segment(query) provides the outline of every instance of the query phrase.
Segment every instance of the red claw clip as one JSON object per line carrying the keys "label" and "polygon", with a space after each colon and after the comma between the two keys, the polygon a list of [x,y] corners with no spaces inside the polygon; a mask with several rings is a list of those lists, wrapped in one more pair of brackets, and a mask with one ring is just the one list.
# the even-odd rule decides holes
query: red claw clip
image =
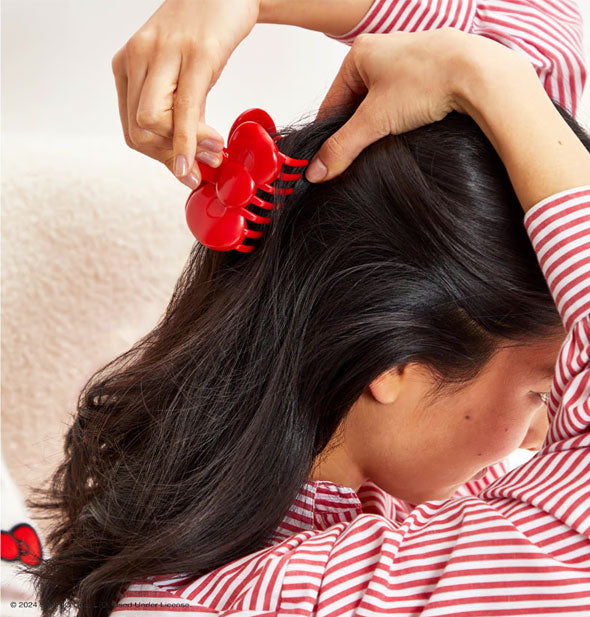
{"label": "red claw clip", "polygon": [[270,224],[271,218],[258,215],[246,208],[251,204],[267,210],[272,210],[274,205],[256,195],[258,188],[270,194],[286,195],[293,192],[293,188],[276,188],[271,184],[276,180],[297,181],[303,173],[282,173],[282,166],[305,167],[309,161],[289,157],[280,152],[276,144],[281,136],[271,137],[270,133],[276,133],[275,125],[270,115],[261,109],[255,108],[241,113],[230,128],[227,147],[223,149],[221,166],[214,168],[202,163],[198,163],[202,176],[201,184],[190,194],[185,207],[187,224],[197,240],[209,248],[218,251],[236,250],[242,252],[252,252],[256,246],[243,244],[245,238],[259,239],[263,233],[249,228],[246,221],[262,224]]}

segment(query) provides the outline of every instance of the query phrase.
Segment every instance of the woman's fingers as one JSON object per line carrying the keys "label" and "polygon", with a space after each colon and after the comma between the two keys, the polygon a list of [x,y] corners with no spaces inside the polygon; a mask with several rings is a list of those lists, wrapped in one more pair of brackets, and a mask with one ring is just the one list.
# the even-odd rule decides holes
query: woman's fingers
{"label": "woman's fingers", "polygon": [[375,96],[368,94],[361,103],[349,121],[324,142],[320,149],[313,158],[306,172],[306,178],[311,182],[327,181],[343,172],[353,161],[364,148],[386,135],[390,133],[387,117],[380,108]]}
{"label": "woman's fingers", "polygon": [[130,95],[129,90],[127,51],[123,46],[114,56],[111,63],[117,91],[119,115],[126,144],[131,148],[144,153],[144,146],[148,145],[164,148],[171,148],[171,140],[161,139],[155,140],[139,132],[141,129],[138,125],[131,111],[134,107],[129,107],[129,102],[134,100],[134,95]]}
{"label": "woman's fingers", "polygon": [[138,107],[144,83],[148,72],[147,55],[147,48],[152,44],[139,35],[131,38],[126,45],[127,77],[127,118],[128,132],[132,142],[139,148],[145,145],[165,147],[166,143],[164,138],[140,127],[137,121]]}
{"label": "woman's fingers", "polygon": [[[168,68],[154,66],[155,71],[150,69],[141,89],[137,106],[137,112],[134,117],[131,110],[138,94],[129,94],[128,81],[128,61],[126,48],[122,47],[114,56],[111,64],[117,92],[119,115],[126,144],[130,147],[165,164],[172,173],[174,173],[173,125],[173,108],[166,110],[167,102],[167,94],[161,95],[161,102],[157,102],[159,94],[167,81],[157,77],[160,71],[170,70],[174,63],[168,62]],[[197,154],[204,152],[222,152],[224,138],[214,129],[205,123],[205,104],[203,104],[199,114],[199,119],[195,139],[198,134]],[[179,179],[190,188],[197,188],[200,175],[197,163],[193,158],[188,175]],[[221,159],[212,160],[210,156],[205,162],[217,167]],[[135,91],[139,90],[137,71],[131,72],[136,80]],[[166,133],[168,136],[157,135],[156,132]],[[133,138],[130,132],[130,126],[133,126]],[[158,108],[161,112],[153,112]],[[193,173],[193,178],[188,176]]]}
{"label": "woman's fingers", "polygon": [[343,105],[347,107],[354,101],[365,95],[357,110],[348,122],[323,144],[306,171],[306,178],[312,182],[329,180],[343,172],[364,148],[386,135],[402,133],[439,120],[456,107],[452,86],[453,59],[465,44],[464,36],[475,36],[461,33],[452,28],[442,28],[414,33],[397,32],[385,34],[367,34],[357,37],[321,107],[319,117],[330,114],[330,109]]}
{"label": "woman's fingers", "polygon": [[[191,171],[197,150],[198,128],[202,108],[208,91],[213,82],[213,76],[211,66],[206,62],[199,62],[193,52],[182,58],[177,90],[174,96],[173,127],[174,172],[177,177],[183,177]],[[199,173],[195,165],[195,173]]]}
{"label": "woman's fingers", "polygon": [[325,142],[312,160],[306,172],[306,178],[311,182],[320,182],[328,180],[343,172],[365,147],[388,133],[383,111],[373,109],[374,97],[367,96],[369,87],[359,70],[359,65],[372,38],[362,35],[356,38],[353,46],[346,56],[320,107],[317,118],[328,116],[337,108],[360,102],[358,109],[348,122]]}
{"label": "woman's fingers", "polygon": [[[114,56],[111,63],[117,92],[119,115],[126,144],[131,148],[144,153],[144,145],[147,141],[142,142],[141,140],[136,143],[130,133],[130,118],[134,117],[128,102],[132,99],[129,94],[128,73],[128,65],[126,47],[122,47]],[[132,130],[136,140],[138,137],[137,127]],[[163,142],[162,147],[167,146]]]}
{"label": "woman's fingers", "polygon": [[[143,145],[141,152],[144,154],[162,163],[174,174],[174,152],[172,147],[166,149],[147,145]],[[188,174],[181,178],[178,178],[183,184],[192,189],[198,188],[200,182],[191,170]]]}
{"label": "woman's fingers", "polygon": [[317,115],[318,119],[328,116],[340,107],[346,107],[352,103],[360,103],[359,107],[349,122],[323,144],[319,152],[315,155],[306,171],[306,178],[312,182],[326,181],[344,171],[354,159],[371,141],[367,141],[370,135],[373,141],[382,137],[381,129],[371,116],[372,100],[363,99],[368,91],[368,86],[359,71],[357,61],[359,57],[359,48],[366,49],[366,37],[362,35],[356,38],[353,46],[346,56],[335,78],[321,104]]}
{"label": "woman's fingers", "polygon": [[[206,95],[219,76],[232,52],[252,29],[257,20],[260,0],[166,0],[113,58],[112,66],[117,88],[119,111],[126,143],[132,148],[164,163],[185,184],[192,185],[188,178],[192,170],[197,178],[201,175],[194,156],[213,167],[220,163],[224,140],[220,134],[205,123],[204,111]],[[201,158],[208,153],[210,158]]]}
{"label": "woman's fingers", "polygon": [[[187,69],[180,72],[180,62],[170,60],[174,55],[173,50],[163,50],[148,70],[139,101],[136,120],[139,127],[155,134],[156,138],[143,142],[147,145],[159,147],[168,150],[174,150],[175,118],[175,110],[177,110],[176,123],[177,129],[193,136],[192,145],[187,150],[186,159],[189,170],[181,178],[192,172],[195,179],[200,180],[200,172],[194,157],[214,167],[221,163],[220,153],[224,143],[223,137],[215,129],[205,124],[205,95],[199,95],[198,88],[208,87],[205,81],[190,84],[191,79],[196,72],[203,70],[199,66],[186,63]],[[179,101],[181,96],[194,100],[201,100],[195,129],[195,112],[190,105],[183,107]],[[183,112],[185,121],[177,115]],[[190,157],[194,147],[195,153]],[[177,94],[184,91],[188,94]],[[170,169],[174,173],[174,165]],[[178,88],[175,86],[178,78]]]}
{"label": "woman's fingers", "polygon": [[128,146],[134,149],[135,145],[131,140],[129,136],[128,127],[127,96],[127,81],[126,70],[124,66],[124,50],[120,49],[113,57],[111,64],[116,86],[118,101],[118,109],[125,141]]}
{"label": "woman's fingers", "polygon": [[168,139],[170,144],[172,143],[173,129],[173,112],[174,96],[180,64],[180,59],[174,49],[164,49],[149,66],[139,99],[138,104],[136,118],[137,123],[141,128]]}

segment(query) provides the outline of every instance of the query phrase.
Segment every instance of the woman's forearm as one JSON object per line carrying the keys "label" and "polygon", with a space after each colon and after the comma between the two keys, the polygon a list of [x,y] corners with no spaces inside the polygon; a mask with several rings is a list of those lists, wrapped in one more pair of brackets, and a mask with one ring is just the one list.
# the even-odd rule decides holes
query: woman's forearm
{"label": "woman's forearm", "polygon": [[373,4],[373,0],[260,0],[260,5],[258,23],[270,23],[292,25],[336,36],[344,34],[358,24]]}
{"label": "woman's forearm", "polygon": [[590,184],[590,154],[560,115],[547,95],[532,66],[525,57],[509,59],[500,67],[489,60],[491,56],[468,54],[458,82],[458,94],[462,109],[475,120],[497,151],[508,173],[517,196],[525,212],[535,204],[549,196],[567,189]]}

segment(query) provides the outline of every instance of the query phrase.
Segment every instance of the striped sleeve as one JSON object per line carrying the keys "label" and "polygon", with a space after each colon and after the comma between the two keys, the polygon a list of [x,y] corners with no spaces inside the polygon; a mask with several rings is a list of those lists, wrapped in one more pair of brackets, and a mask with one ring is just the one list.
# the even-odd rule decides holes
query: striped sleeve
{"label": "striped sleeve", "polygon": [[564,441],[587,440],[590,427],[590,372],[589,363],[590,317],[590,184],[589,186],[562,192],[537,204],[527,212],[524,223],[568,334],[560,355],[552,385],[548,408],[550,428],[543,448],[557,447]]}
{"label": "striped sleeve", "polygon": [[360,515],[349,525],[336,525],[299,544],[282,571],[279,615],[338,617],[358,615],[498,616],[563,614],[590,617],[590,185],[562,192],[535,205],[525,216],[525,224],[568,334],[558,357],[550,410],[551,427],[544,447],[530,460],[509,472],[476,496],[426,502],[417,506],[400,524],[368,513]]}
{"label": "striped sleeve", "polygon": [[363,18],[353,29],[339,36],[326,35],[351,46],[356,36],[362,33],[384,33],[396,31],[409,32],[451,27],[493,39],[527,56],[534,67],[548,95],[575,116],[586,80],[586,70],[583,47],[582,20],[576,0],[375,0]]}

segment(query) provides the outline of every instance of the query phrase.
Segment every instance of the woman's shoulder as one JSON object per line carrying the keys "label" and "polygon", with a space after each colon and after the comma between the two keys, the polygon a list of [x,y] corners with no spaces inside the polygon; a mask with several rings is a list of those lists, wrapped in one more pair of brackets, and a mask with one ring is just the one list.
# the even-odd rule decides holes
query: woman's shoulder
{"label": "woman's shoulder", "polygon": [[[408,528],[415,530],[421,527],[420,518],[409,517],[416,505],[395,498],[368,478],[357,490],[328,481],[305,482],[280,525],[263,548],[201,576],[182,574],[153,576],[128,586],[112,612],[113,616],[124,617],[129,613],[141,617],[144,610],[152,616],[160,610],[170,612],[197,612],[208,615],[216,615],[229,610],[238,610],[244,615],[253,610],[274,612],[278,609],[297,612],[308,599],[313,607],[312,592],[342,577],[349,578],[368,573],[366,560],[369,555],[372,569],[381,567],[398,549]],[[429,511],[437,507],[434,502],[429,502]]]}
{"label": "woman's shoulder", "polygon": [[295,603],[304,602],[306,589],[317,590],[325,576],[333,576],[336,571],[350,575],[362,567],[362,563],[352,564],[339,563],[338,556],[354,548],[367,547],[371,550],[375,543],[394,542],[402,537],[399,524],[378,513],[361,513],[352,520],[336,523],[324,529],[310,529],[298,532],[284,540],[222,566],[202,576],[182,574],[154,576],[130,584],[119,598],[111,614],[114,617],[140,617],[162,613],[197,612],[201,615],[225,615],[227,611],[239,611],[240,616],[254,615],[262,617],[267,610],[270,616],[280,608],[286,611],[291,597]]}
{"label": "woman's shoulder", "polygon": [[[112,612],[113,616],[122,617],[132,613],[136,617],[144,610],[152,616],[160,610],[170,612],[197,612],[211,616],[227,610],[239,610],[246,616],[250,610],[277,611],[279,598],[288,603],[290,587],[318,587],[323,576],[333,568],[333,559],[341,551],[349,551],[351,546],[361,546],[368,541],[372,546],[379,537],[393,543],[400,536],[400,526],[411,510],[410,505],[391,496],[368,479],[357,490],[328,481],[305,482],[281,523],[263,548],[200,576],[181,574],[154,576],[129,584]],[[297,596],[301,602],[299,590]]]}
{"label": "woman's shoulder", "polygon": [[[490,611],[502,609],[504,598],[492,593],[499,581],[502,587],[522,588],[530,597],[527,607],[537,605],[540,580],[552,587],[549,610],[558,609],[567,598],[579,609],[587,600],[586,582],[579,580],[580,557],[589,542],[572,525],[529,503],[511,500],[492,486],[480,496],[474,495],[420,503],[399,521],[378,512],[388,501],[384,492],[369,487],[362,503],[369,503],[371,490],[375,499],[374,512],[361,511],[351,520],[342,520],[324,528],[304,529],[273,545],[233,561],[201,576],[178,575],[153,577],[129,586],[112,613],[116,617],[131,615],[143,617],[179,612],[215,616],[238,614],[242,617],[290,614],[306,617],[318,614],[342,617],[353,617],[362,603],[374,615],[399,614],[401,605],[414,607],[414,613],[446,601],[449,584],[461,586],[461,596],[455,599],[461,607],[488,594]],[[522,481],[521,476],[533,473],[540,462],[531,460],[519,469],[512,471],[493,485]],[[553,537],[564,540],[569,548],[566,552],[560,544],[544,547],[536,529],[550,529]],[[523,567],[536,574],[533,581],[522,575]]]}

